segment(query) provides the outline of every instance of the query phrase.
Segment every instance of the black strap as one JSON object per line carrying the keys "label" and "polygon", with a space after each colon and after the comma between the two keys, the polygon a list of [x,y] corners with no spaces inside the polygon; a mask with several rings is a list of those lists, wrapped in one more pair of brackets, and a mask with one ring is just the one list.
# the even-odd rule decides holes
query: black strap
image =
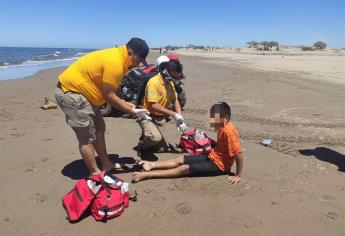
{"label": "black strap", "polygon": [[[136,191],[136,189],[133,194],[130,194],[129,199],[130,200],[134,202],[138,201],[137,200],[137,195],[138,195]],[[130,196],[133,195],[135,196]]]}
{"label": "black strap", "polygon": [[102,209],[104,212],[105,213],[103,218],[102,221],[102,222],[106,223],[107,222],[108,210],[108,206],[104,206],[103,208],[102,206]]}

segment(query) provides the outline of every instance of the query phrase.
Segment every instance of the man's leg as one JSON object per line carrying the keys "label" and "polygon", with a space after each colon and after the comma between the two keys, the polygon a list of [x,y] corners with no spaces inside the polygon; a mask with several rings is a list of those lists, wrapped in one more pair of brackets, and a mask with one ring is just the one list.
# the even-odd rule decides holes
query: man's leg
{"label": "man's leg", "polygon": [[95,147],[97,153],[100,159],[102,165],[102,169],[105,170],[110,169],[114,167],[114,164],[110,161],[108,156],[107,153],[105,141],[105,137],[104,132],[96,132],[96,136]]}
{"label": "man's leg", "polygon": [[95,158],[96,136],[93,120],[90,120],[88,126],[84,127],[73,127],[73,131],[74,130],[79,142],[79,150],[85,163],[89,170],[91,175],[96,175],[100,173],[101,172],[97,165],[96,158]]}
{"label": "man's leg", "polygon": [[92,144],[79,144],[79,150],[86,165],[89,170],[91,175],[97,175],[101,172],[97,165],[94,153],[94,145]]}
{"label": "man's leg", "polygon": [[143,120],[141,121],[137,121],[142,130],[142,134],[139,140],[138,145],[138,155],[140,155],[140,152],[143,151],[147,150],[153,147],[154,147],[161,142],[162,138],[162,136],[160,132],[154,123],[148,120]]}
{"label": "man's leg", "polygon": [[94,153],[95,149],[96,131],[94,120],[95,115],[91,105],[86,98],[79,94],[71,92],[64,93],[58,85],[55,95],[57,102],[60,107],[64,112],[66,117],[66,121],[69,125],[74,131],[78,139],[79,143],[79,150],[82,157],[86,165],[89,170],[91,175],[96,175],[100,173],[100,169],[98,168]]}
{"label": "man's leg", "polygon": [[156,145],[157,152],[168,152],[169,148],[168,138],[168,134],[166,125],[167,123],[165,118],[159,121],[155,121],[156,126],[162,137],[162,139],[160,143]]}
{"label": "man's leg", "polygon": [[134,182],[138,182],[146,179],[161,178],[174,178],[186,176],[189,174],[189,165],[185,164],[178,166],[175,168],[171,169],[154,171],[146,172],[134,172],[132,176],[133,183]]}
{"label": "man's leg", "polygon": [[154,123],[148,120],[142,120],[144,121],[140,121],[139,124],[142,129],[143,138],[142,139],[141,148],[146,149],[150,148],[156,145],[161,142],[162,138],[162,136],[160,132]]}
{"label": "man's leg", "polygon": [[105,123],[99,107],[93,107],[93,110],[95,114],[95,125],[94,125],[96,130],[95,133],[96,137],[95,144],[95,148],[102,165],[102,169],[105,170],[109,170],[113,168],[118,168],[122,167],[118,164],[115,164],[109,159],[106,148],[105,137]]}

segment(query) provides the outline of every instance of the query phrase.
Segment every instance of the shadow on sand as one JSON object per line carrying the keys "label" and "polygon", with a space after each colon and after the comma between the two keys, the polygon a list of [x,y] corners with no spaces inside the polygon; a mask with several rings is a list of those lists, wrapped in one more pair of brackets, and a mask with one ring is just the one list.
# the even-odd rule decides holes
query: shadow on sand
{"label": "shadow on sand", "polygon": [[[75,160],[65,166],[61,171],[63,175],[75,180],[82,179],[88,177],[90,174],[88,168],[87,168],[83,159],[78,159],[80,160]],[[132,157],[121,157],[121,158],[116,154],[112,154],[108,155],[110,160],[114,163],[126,164],[130,164],[134,166],[131,168],[124,168],[126,169],[120,171],[114,170],[111,173],[115,174],[120,173],[130,172],[137,171],[139,167],[135,165],[135,159]],[[98,166],[101,167],[101,163],[98,157],[96,158]]]}
{"label": "shadow on sand", "polygon": [[344,155],[333,150],[325,147],[317,147],[314,149],[305,149],[299,150],[299,153],[306,156],[314,156],[318,159],[335,165],[338,166],[338,171],[343,172],[345,172],[345,155]]}

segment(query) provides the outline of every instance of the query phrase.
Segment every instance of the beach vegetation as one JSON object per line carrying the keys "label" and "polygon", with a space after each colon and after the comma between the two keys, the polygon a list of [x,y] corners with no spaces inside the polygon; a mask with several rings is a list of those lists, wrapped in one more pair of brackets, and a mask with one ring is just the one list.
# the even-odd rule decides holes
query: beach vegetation
{"label": "beach vegetation", "polygon": [[[276,50],[279,50],[279,42],[275,41],[264,41],[257,43],[254,47],[258,49],[256,50],[263,51],[270,51],[274,48],[272,47],[276,47]],[[256,42],[254,41],[250,41],[252,42],[248,42],[247,44],[249,43]]]}
{"label": "beach vegetation", "polygon": [[321,41],[318,41],[312,45],[314,46],[316,50],[322,50],[326,48],[327,47],[326,43],[325,43]]}
{"label": "beach vegetation", "polygon": [[256,48],[257,47],[259,43],[255,41],[250,41],[245,44],[247,44],[249,48]]}
{"label": "beach vegetation", "polygon": [[312,47],[307,46],[303,46],[301,47],[302,51],[313,51],[316,50]]}

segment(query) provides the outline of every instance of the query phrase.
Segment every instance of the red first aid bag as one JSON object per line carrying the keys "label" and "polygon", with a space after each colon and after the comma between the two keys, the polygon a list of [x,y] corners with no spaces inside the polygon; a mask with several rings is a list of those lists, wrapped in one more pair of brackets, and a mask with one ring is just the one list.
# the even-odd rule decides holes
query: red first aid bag
{"label": "red first aid bag", "polygon": [[[129,195],[128,184],[121,179],[110,174],[108,174],[103,171],[99,176],[91,176],[85,179],[78,180],[73,189],[65,195],[62,201],[63,205],[66,210],[68,217],[68,221],[75,222],[81,219],[83,214],[87,211],[91,212],[94,218],[99,221],[105,221],[123,214],[124,209],[128,207],[130,197]],[[130,199],[136,202],[136,192],[135,196]]]}
{"label": "red first aid bag", "polygon": [[91,203],[95,197],[95,193],[92,190],[96,183],[100,182],[100,180],[98,176],[90,176],[89,178],[83,179],[78,180],[73,189],[63,197],[62,203],[67,213],[67,217],[69,221],[78,221],[86,210],[88,209]]}
{"label": "red first aid bag", "polygon": [[203,132],[196,129],[194,130],[189,130],[185,132],[181,135],[180,140],[179,146],[189,154],[193,155],[202,154],[208,154],[212,151],[212,147],[216,146],[216,141],[210,138]]}
{"label": "red first aid bag", "polygon": [[109,219],[119,216],[123,213],[124,209],[128,207],[129,203],[129,199],[128,184],[121,179],[117,177],[111,176],[112,180],[115,183],[109,184],[110,183],[102,184],[91,206],[91,213],[94,218],[98,221],[106,221]]}

